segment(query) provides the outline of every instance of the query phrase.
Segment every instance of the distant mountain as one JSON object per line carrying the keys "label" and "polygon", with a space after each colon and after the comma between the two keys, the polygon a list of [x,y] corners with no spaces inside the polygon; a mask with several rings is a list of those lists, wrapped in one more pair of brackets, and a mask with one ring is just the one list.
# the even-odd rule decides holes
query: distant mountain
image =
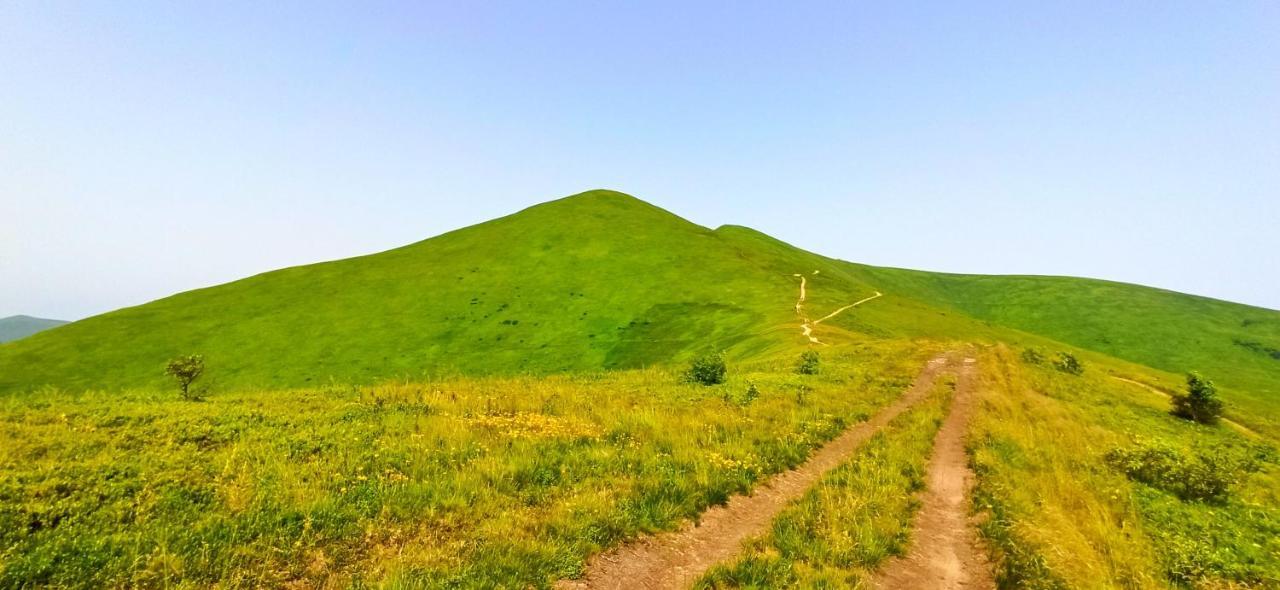
{"label": "distant mountain", "polygon": [[[681,361],[706,350],[721,350],[738,359],[766,356],[805,344],[795,309],[801,275],[807,280],[806,312],[815,319],[880,291],[885,296],[821,323],[819,334],[825,342],[891,337],[1015,342],[1032,334],[1172,372],[1201,370],[1264,407],[1280,399],[1280,312],[1129,284],[1060,277],[959,275],[872,267],[819,256],[744,227],[704,228],[623,193],[597,190],[534,206],[518,213],[378,254],[284,269],[104,314],[0,347],[0,392],[31,389],[47,384],[68,388],[112,389],[164,385],[163,363],[180,354],[203,353],[217,387],[300,386],[330,381],[361,382],[453,372],[468,374],[544,373],[633,367]],[[849,231],[857,231],[859,219],[849,218]]]}
{"label": "distant mountain", "polygon": [[0,343],[11,342],[51,328],[67,324],[67,321],[39,318],[23,315],[16,315],[0,319]]}

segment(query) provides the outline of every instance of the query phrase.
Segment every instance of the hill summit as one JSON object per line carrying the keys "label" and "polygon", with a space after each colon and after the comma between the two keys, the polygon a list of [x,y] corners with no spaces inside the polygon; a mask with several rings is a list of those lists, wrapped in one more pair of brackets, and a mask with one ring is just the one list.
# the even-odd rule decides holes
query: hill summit
{"label": "hill summit", "polygon": [[203,354],[210,369],[208,383],[217,388],[298,386],[333,381],[356,383],[448,373],[479,374],[543,373],[624,368],[681,361],[702,352],[725,351],[732,358],[753,358],[808,346],[797,307],[801,279],[806,287],[805,311],[813,320],[880,292],[884,297],[814,325],[824,341],[895,337],[1016,340],[1034,334],[1169,371],[1206,370],[1255,397],[1280,396],[1280,362],[1266,351],[1280,349],[1280,312],[1120,283],[1059,277],[957,275],[872,267],[815,255],[745,227],[725,226],[712,230],[617,191],[595,190],[526,208],[517,213],[377,254],[278,270],[89,318],[0,347],[0,392],[41,387],[115,389],[161,385],[165,361],[181,354]]}

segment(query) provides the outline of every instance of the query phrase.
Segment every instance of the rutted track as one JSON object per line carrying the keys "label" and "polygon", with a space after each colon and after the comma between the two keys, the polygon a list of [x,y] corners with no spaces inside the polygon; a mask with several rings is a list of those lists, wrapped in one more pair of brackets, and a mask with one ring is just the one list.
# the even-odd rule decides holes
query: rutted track
{"label": "rutted track", "polygon": [[969,468],[964,445],[964,435],[975,404],[972,390],[976,360],[966,357],[948,414],[936,437],[927,477],[927,488],[922,497],[923,505],[917,513],[907,556],[889,561],[876,576],[874,586],[885,590],[925,588],[943,590],[978,589],[986,590],[995,588],[990,566],[977,540],[977,533],[968,516],[969,497],[975,476]]}
{"label": "rutted track", "polygon": [[640,539],[590,559],[583,579],[560,581],[556,587],[566,589],[662,589],[687,587],[713,565],[738,555],[744,539],[763,533],[778,513],[791,501],[801,496],[825,474],[847,460],[858,447],[897,416],[926,396],[940,373],[953,369],[946,356],[939,356],[929,361],[905,394],[868,420],[856,425],[814,453],[806,463],[795,469],[776,475],[748,495],[733,496],[726,505],[710,508],[701,515],[697,524],[688,523],[677,531]]}

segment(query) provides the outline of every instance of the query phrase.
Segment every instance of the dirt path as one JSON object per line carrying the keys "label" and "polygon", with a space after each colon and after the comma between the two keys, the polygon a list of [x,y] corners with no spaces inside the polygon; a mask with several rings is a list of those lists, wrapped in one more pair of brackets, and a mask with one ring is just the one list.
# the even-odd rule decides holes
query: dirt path
{"label": "dirt path", "polygon": [[875,578],[874,587],[885,589],[995,589],[991,568],[977,541],[977,535],[968,515],[969,498],[974,476],[969,469],[964,444],[965,431],[975,403],[973,379],[976,371],[974,359],[966,358],[949,413],[935,439],[922,506],[917,515],[907,556],[890,561]]}
{"label": "dirt path", "polygon": [[740,552],[743,540],[763,533],[787,503],[801,496],[827,472],[841,464],[864,442],[898,415],[927,395],[938,375],[954,368],[945,355],[929,361],[906,393],[868,420],[852,427],[813,454],[808,461],[796,469],[778,474],[754,490],[752,494],[732,497],[726,505],[710,508],[701,515],[697,524],[688,523],[677,531],[641,539],[592,558],[587,565],[585,576],[579,580],[561,580],[555,587],[562,589],[666,589],[687,587],[716,563],[730,559]]}
{"label": "dirt path", "polygon": [[[1138,386],[1163,397],[1168,400],[1172,400],[1172,396],[1168,393],[1155,387],[1139,381],[1122,377],[1112,375],[1111,377],[1116,380]],[[1224,417],[1220,418],[1221,422],[1249,437],[1257,439],[1261,439],[1263,436],[1244,425]]]}
{"label": "dirt path", "polygon": [[[824,345],[813,333],[818,324],[835,317],[847,310],[883,296],[878,290],[874,295],[838,309],[830,314],[812,322],[804,311],[804,305],[807,295],[807,280],[804,275],[797,273],[792,276],[801,278],[798,300],[795,305],[795,311],[800,318],[802,335],[808,339],[810,343]],[[819,270],[813,273],[818,274]]]}
{"label": "dirt path", "polygon": [[846,306],[840,308],[830,314],[811,323],[815,326],[822,322],[835,317],[841,313],[847,310],[880,297],[881,297],[882,293],[877,291],[873,296],[868,297]]}

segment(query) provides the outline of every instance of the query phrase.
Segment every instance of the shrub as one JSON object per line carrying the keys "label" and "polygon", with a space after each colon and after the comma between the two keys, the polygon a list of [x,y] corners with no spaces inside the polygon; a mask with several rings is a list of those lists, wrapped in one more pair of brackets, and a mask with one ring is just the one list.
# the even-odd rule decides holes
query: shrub
{"label": "shrub", "polygon": [[1179,417],[1205,424],[1213,424],[1217,422],[1223,409],[1223,403],[1217,396],[1216,388],[1212,382],[1193,372],[1187,375],[1187,394],[1176,394],[1172,396],[1172,414]]}
{"label": "shrub", "polygon": [[1105,457],[1107,463],[1131,479],[1174,494],[1183,500],[1218,501],[1225,499],[1231,488],[1248,474],[1258,470],[1258,463],[1254,457],[1238,456],[1221,446],[1215,446],[1185,454],[1167,445],[1140,442],[1132,448],[1117,448],[1108,452]]}
{"label": "shrub", "polygon": [[757,399],[760,395],[760,391],[754,382],[750,382],[744,396],[741,405],[745,406],[748,405]]}
{"label": "shrub", "polygon": [[1031,348],[1027,348],[1022,351],[1021,356],[1022,360],[1027,363],[1037,365],[1041,365],[1046,361],[1044,354],[1037,349]]}
{"label": "shrub", "polygon": [[1058,370],[1062,372],[1074,375],[1079,375],[1083,373],[1084,369],[1082,364],[1073,354],[1066,352],[1059,352],[1059,358],[1054,363],[1054,367]]}
{"label": "shrub", "polygon": [[194,354],[170,360],[164,371],[178,381],[183,399],[197,399],[197,395],[190,390],[190,385],[203,374],[205,368],[203,356]]}
{"label": "shrub", "polygon": [[816,351],[812,350],[807,350],[800,355],[800,360],[796,369],[797,373],[805,375],[816,375],[819,371],[820,357]]}
{"label": "shrub", "polygon": [[727,371],[722,353],[714,353],[695,358],[684,375],[686,381],[706,385],[712,385],[724,383]]}

